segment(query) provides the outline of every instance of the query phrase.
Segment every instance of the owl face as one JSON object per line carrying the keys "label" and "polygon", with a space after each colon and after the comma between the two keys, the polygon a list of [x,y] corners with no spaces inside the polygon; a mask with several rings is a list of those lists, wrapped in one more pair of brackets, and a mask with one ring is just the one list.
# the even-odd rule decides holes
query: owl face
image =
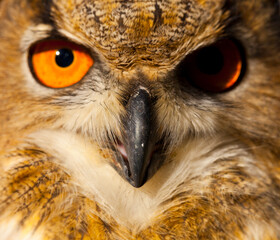
{"label": "owl face", "polygon": [[[1,99],[4,103],[1,107],[3,127],[1,145],[6,148],[12,147],[19,142],[32,142],[56,156],[60,164],[77,174],[77,178],[104,179],[107,175],[114,176],[111,169],[134,187],[142,187],[145,183],[153,185],[155,181],[162,185],[165,180],[155,177],[162,174],[167,176],[168,168],[188,162],[188,176],[198,175],[207,170],[203,166],[196,171],[200,157],[214,150],[218,146],[227,149],[234,143],[244,154],[260,151],[269,157],[279,143],[279,93],[279,30],[271,23],[278,20],[273,1],[236,1],[229,6],[225,1],[178,1],[169,2],[159,1],[73,1],[23,1],[19,7],[14,1],[3,1],[3,28],[0,34],[1,42],[0,59]],[[100,175],[95,172],[98,167],[104,169]]]}

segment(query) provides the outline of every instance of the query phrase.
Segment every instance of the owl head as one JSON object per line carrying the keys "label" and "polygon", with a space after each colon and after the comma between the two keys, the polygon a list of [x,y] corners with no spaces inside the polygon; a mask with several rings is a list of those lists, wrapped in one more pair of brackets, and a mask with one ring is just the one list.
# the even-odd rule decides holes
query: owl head
{"label": "owl head", "polygon": [[206,171],[207,163],[215,158],[202,158],[221,148],[220,156],[250,154],[257,158],[267,159],[267,164],[279,156],[280,119],[279,114],[280,71],[279,18],[278,2],[271,0],[249,1],[198,0],[150,1],[95,1],[91,0],[49,1],[13,1],[1,0],[0,17],[1,21],[0,40],[0,93],[1,149],[10,149],[19,144],[33,143],[57,157],[59,163],[82,178],[94,173],[99,168],[104,168],[100,182],[118,172],[122,180],[137,188],[149,184],[162,184],[167,181],[171,170],[177,169],[178,175],[194,176]]}

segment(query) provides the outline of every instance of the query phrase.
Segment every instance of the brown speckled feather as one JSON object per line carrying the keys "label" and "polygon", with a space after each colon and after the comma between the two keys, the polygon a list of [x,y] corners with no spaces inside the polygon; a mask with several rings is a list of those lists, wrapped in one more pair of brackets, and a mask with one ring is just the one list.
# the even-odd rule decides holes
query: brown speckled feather
{"label": "brown speckled feather", "polygon": [[[152,240],[171,239],[280,239],[280,234],[280,76],[280,30],[279,2],[271,0],[228,0],[132,0],[124,1],[106,0],[28,1],[0,0],[0,177],[0,234],[3,240],[23,239],[38,240],[103,239]],[[133,188],[116,170],[118,166],[116,148],[125,137],[125,119],[130,117],[127,105],[133,93],[139,87],[148,90],[152,100],[152,125],[155,130],[152,137],[163,152],[152,160],[161,165],[141,188]],[[179,67],[183,60],[191,54],[223,38],[235,39],[242,47],[246,64],[242,79],[238,85],[228,91],[218,94],[208,93],[183,81],[178,74]],[[84,46],[94,61],[94,65],[79,83],[66,88],[54,89],[45,87],[36,80],[30,62],[30,50],[34,44],[48,38],[59,38]]]}

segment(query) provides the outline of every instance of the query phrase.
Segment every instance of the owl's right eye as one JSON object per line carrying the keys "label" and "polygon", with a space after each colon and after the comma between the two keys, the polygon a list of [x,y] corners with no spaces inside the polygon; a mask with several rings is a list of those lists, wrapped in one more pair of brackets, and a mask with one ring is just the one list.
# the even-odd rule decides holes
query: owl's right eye
{"label": "owl's right eye", "polygon": [[33,73],[38,81],[42,84],[48,87],[53,88],[62,88],[67,87],[73,85],[81,80],[86,74],[92,66],[94,62],[91,56],[87,52],[84,48],[74,43],[64,40],[46,40],[37,43],[31,48],[30,53],[30,65]]}

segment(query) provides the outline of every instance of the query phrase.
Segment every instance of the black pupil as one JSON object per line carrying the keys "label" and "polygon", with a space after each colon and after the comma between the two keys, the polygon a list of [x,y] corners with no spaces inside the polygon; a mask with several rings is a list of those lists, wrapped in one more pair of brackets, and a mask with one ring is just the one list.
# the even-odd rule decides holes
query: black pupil
{"label": "black pupil", "polygon": [[58,51],[57,49],[56,55],[56,59],[55,59],[58,66],[62,67],[64,68],[69,66],[73,63],[74,59],[74,57],[73,52],[69,49],[59,49]]}
{"label": "black pupil", "polygon": [[202,73],[212,75],[218,74],[222,69],[224,65],[224,59],[223,55],[220,50],[216,47],[212,46],[214,47],[208,47],[201,50],[198,54],[196,58],[198,68]]}

